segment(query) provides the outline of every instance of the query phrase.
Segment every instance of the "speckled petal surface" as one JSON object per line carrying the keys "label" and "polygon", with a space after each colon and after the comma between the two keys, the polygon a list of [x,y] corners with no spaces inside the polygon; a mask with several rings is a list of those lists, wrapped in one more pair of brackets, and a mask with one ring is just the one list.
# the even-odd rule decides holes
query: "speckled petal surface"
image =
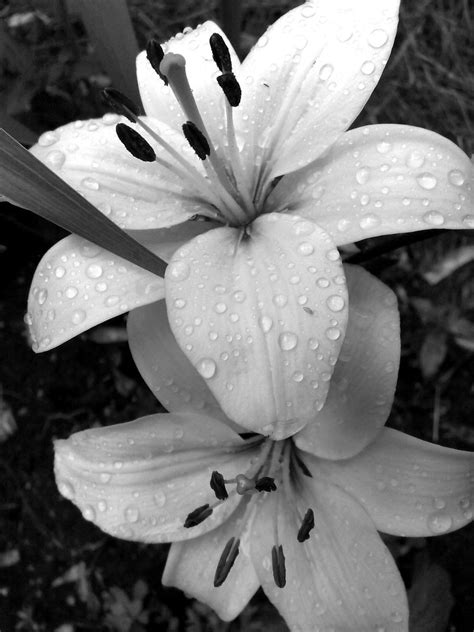
{"label": "speckled petal surface", "polygon": [[170,329],[168,319],[165,301],[159,301],[132,311],[128,316],[127,329],[130,348],[133,358],[142,377],[157,398],[166,409],[172,412],[196,411],[202,414],[207,414],[228,424],[233,424],[225,415],[202,377],[192,365],[177,343]]}
{"label": "speckled petal surface", "polygon": [[377,83],[390,53],[398,21],[398,0],[314,0],[289,11],[269,28],[243,62],[239,76],[242,87],[242,102],[236,112],[238,130],[247,141],[246,151],[249,163],[253,164],[261,147],[266,147],[263,155],[271,160],[271,177],[291,172],[306,165],[323,153],[350,124],[360,112]]}
{"label": "speckled petal surface", "polygon": [[[115,131],[116,124],[121,121],[134,126],[124,118],[113,114],[107,114],[103,118],[74,122],[42,135],[36,145],[31,148],[32,153],[112,220],[123,228],[133,229],[159,228],[179,223],[200,212],[208,205],[186,181],[155,162],[144,162],[132,156],[119,141]],[[201,170],[202,166],[182,135],[153,120],[143,118],[152,128],[160,132],[168,143],[174,146],[196,169]],[[150,142],[158,156],[176,165],[175,161],[138,127],[133,127]]]}
{"label": "speckled petal surface", "polygon": [[[259,587],[260,583],[250,559],[249,540],[250,533],[248,527],[242,523],[246,506],[246,502],[242,502],[232,515],[221,525],[213,531],[198,538],[173,544],[170,550],[161,583],[167,586],[174,586],[211,607],[223,621],[230,621],[239,615]],[[227,578],[221,586],[214,587],[213,582],[215,573],[220,556],[226,544],[231,538],[241,536],[239,554]]]}
{"label": "speckled petal surface", "polygon": [[415,127],[399,125],[375,125],[355,129],[344,134],[325,157],[301,172],[284,178],[274,191],[268,204],[271,210],[285,209],[316,221],[331,235],[338,246],[373,236],[440,228],[465,229],[474,228],[474,167],[466,154],[449,140],[433,132]]}
{"label": "speckled petal surface", "polygon": [[415,537],[440,535],[458,529],[472,521],[474,517],[474,453],[451,449],[423,441],[389,428],[382,431],[373,444],[351,460],[330,462],[320,459],[307,461],[309,467],[314,462],[317,471],[358,499],[371,516],[380,531],[397,535]]}
{"label": "speckled petal surface", "polygon": [[62,495],[76,504],[87,520],[91,520],[104,531],[116,537],[144,542],[166,542],[194,538],[215,528],[231,514],[242,499],[235,494],[214,510],[211,516],[199,525],[189,528],[183,526],[188,514],[204,504],[213,504],[216,500],[209,484],[212,470],[216,468],[227,477],[246,470],[254,453],[236,433],[215,419],[195,413],[168,413],[147,416],[131,422],[87,430],[74,434],[69,439],[55,441],[55,472],[58,488]]}
{"label": "speckled petal surface", "polygon": [[330,384],[329,392],[323,408],[298,434],[294,440],[301,449],[321,457],[339,459],[351,457],[359,452],[373,440],[385,423],[390,413],[396,386],[400,356],[400,337],[399,316],[396,296],[388,287],[362,268],[345,264],[344,268],[349,292],[349,317],[346,334]]}
{"label": "speckled petal surface", "polygon": [[[305,485],[291,499],[277,506],[277,495],[271,495],[262,504],[253,524],[251,542],[251,556],[264,591],[283,617],[292,632],[307,632],[311,630],[347,632],[408,632],[408,613],[404,586],[393,559],[383,543],[365,510],[348,494],[336,487],[315,479],[305,479]],[[276,586],[272,575],[271,550],[276,529],[286,560],[286,585],[283,589]],[[305,543],[298,542],[296,536],[308,506],[314,509],[315,526]]]}
{"label": "speckled petal surface", "polygon": [[[220,33],[229,48],[234,69],[238,70],[240,63],[228,39],[221,29],[213,21],[207,21],[194,29],[186,29],[162,45],[165,53],[171,52],[183,55],[186,61],[186,73],[197,104],[212,140],[219,144],[222,132],[219,128],[225,121],[224,99],[222,91],[218,85],[216,78],[220,73],[213,59],[209,39],[213,33]],[[144,108],[147,115],[163,122],[179,132],[186,119],[171,89],[165,85],[148,62],[145,50],[137,56],[137,75],[140,92]]]}
{"label": "speckled petal surface", "polygon": [[[258,217],[249,227],[247,236],[242,230],[229,227],[216,229],[196,238],[175,253],[165,275],[167,309],[171,328],[180,346],[206,382],[224,411],[231,419],[250,430],[281,439],[298,431],[324,402],[329,386],[329,382],[344,336],[347,319],[347,291],[340,257],[327,235],[314,223],[284,214],[269,214]],[[196,328],[196,318],[202,323]]]}
{"label": "speckled petal surface", "polygon": [[[71,235],[57,243],[44,255],[35,272],[29,292],[27,321],[36,351],[47,351],[94,326],[137,307],[162,299],[164,295],[163,279],[125,260],[120,258],[77,236]],[[137,231],[132,234],[141,243],[165,260],[169,259],[175,250],[188,240],[214,225],[210,222],[199,222],[189,221],[166,229]]]}

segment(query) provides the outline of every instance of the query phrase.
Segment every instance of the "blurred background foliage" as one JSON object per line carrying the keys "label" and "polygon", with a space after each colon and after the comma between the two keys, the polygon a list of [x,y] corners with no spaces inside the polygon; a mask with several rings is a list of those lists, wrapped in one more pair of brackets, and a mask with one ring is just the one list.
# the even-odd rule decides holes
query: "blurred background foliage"
{"label": "blurred background foliage", "polygon": [[[209,608],[159,584],[168,548],[116,541],[84,521],[75,507],[57,495],[52,472],[52,440],[87,427],[128,420],[161,409],[135,370],[128,351],[123,318],[107,323],[47,354],[35,357],[29,348],[23,320],[30,277],[43,252],[65,233],[22,210],[3,203],[0,209],[0,454],[0,631],[77,632],[83,631],[142,632],[147,630],[233,632],[286,631],[286,625],[260,592],[235,622],[223,624]],[[163,41],[184,28],[212,18],[219,21],[238,44],[243,57],[267,26],[299,1],[286,0],[244,0],[240,3],[214,0],[0,0],[0,124],[27,147],[34,143],[40,133],[76,119],[96,118],[105,112],[99,92],[110,84],[136,96],[133,58],[151,36]],[[370,268],[397,292],[402,318],[402,364],[396,401],[389,424],[413,435],[461,449],[474,449],[473,362],[474,340],[474,243],[470,232],[434,233],[430,239],[392,251],[370,262]],[[468,0],[402,0],[400,26],[391,59],[376,91],[355,124],[400,123],[427,127],[453,140],[470,155],[474,150],[474,47],[472,42],[474,11]],[[474,525],[459,532],[434,539],[385,538],[409,587],[412,610],[411,632],[471,632],[474,628]]]}

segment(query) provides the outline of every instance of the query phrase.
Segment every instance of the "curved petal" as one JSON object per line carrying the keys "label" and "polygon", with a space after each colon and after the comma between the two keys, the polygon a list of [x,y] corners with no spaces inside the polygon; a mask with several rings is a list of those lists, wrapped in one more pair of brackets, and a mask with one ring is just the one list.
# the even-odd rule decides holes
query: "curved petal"
{"label": "curved petal", "polygon": [[[364,632],[382,630],[386,632],[408,632],[408,614],[405,591],[395,564],[366,512],[352,497],[336,487],[311,479],[311,487],[307,484],[291,498],[291,502],[278,505],[277,493],[268,497],[257,514],[252,530],[251,553],[255,568],[265,593],[282,615],[293,632],[304,632],[310,630],[346,632]],[[286,559],[286,587],[278,588],[273,580],[271,558],[272,534],[276,531]],[[302,518],[309,507],[314,509],[315,526],[305,543],[298,542],[296,537]]]}
{"label": "curved petal", "polygon": [[371,516],[379,530],[396,535],[419,537],[443,534],[460,528],[474,519],[474,453],[446,448],[423,441],[392,429],[384,429],[372,445],[350,460],[337,462],[318,460],[315,466],[333,482],[357,498]]}
{"label": "curved petal", "polygon": [[[373,125],[352,130],[343,135],[326,156],[301,172],[284,178],[276,188],[269,203],[270,210],[285,209],[318,222],[332,237],[337,246],[374,236],[437,228],[465,229],[474,227],[474,166],[465,153],[449,140],[433,132],[416,127],[399,125]],[[298,197],[294,198],[293,191],[298,191]]]}
{"label": "curved petal", "polygon": [[[213,59],[209,42],[210,36],[214,33],[219,33],[226,42],[230,52],[234,70],[238,70],[240,63],[232,46],[223,31],[213,21],[207,21],[194,29],[186,29],[162,45],[165,53],[171,52],[183,55],[186,60],[186,73],[198,107],[212,140],[217,143],[222,135],[222,126],[225,120],[224,98],[216,79],[220,73]],[[180,133],[182,125],[186,119],[171,89],[165,85],[148,62],[145,50],[137,56],[137,78],[143,105],[147,115],[163,122]]]}
{"label": "curved petal", "polygon": [[159,301],[152,304],[133,310],[129,315],[127,324],[128,338],[132,356],[143,379],[164,407],[171,412],[187,412],[197,411],[208,415],[233,426],[234,430],[239,431],[237,425],[227,418],[209,389],[203,377],[197,372],[176,342],[169,325],[165,301]]}
{"label": "curved petal", "polygon": [[[31,150],[34,155],[111,219],[122,227],[129,229],[159,228],[180,223],[203,210],[208,204],[197,196],[193,188],[177,174],[164,168],[156,162],[144,162],[132,156],[119,141],[115,131],[116,123],[128,121],[114,114],[107,114],[101,119],[74,122],[42,135],[37,143]],[[155,121],[144,120],[173,146],[198,170],[202,172],[202,166],[181,135]],[[151,139],[146,137],[159,157],[168,161],[175,167],[177,162]]]}
{"label": "curved petal", "polygon": [[[162,279],[122,259],[75,235],[71,235],[57,243],[44,255],[35,272],[29,296],[27,321],[29,325],[35,351],[46,351],[62,343],[96,325],[139,306],[164,298],[164,284]],[[214,225],[209,222],[186,222],[175,227],[152,231],[141,231],[134,234],[135,239],[166,260],[183,243]]]}
{"label": "curved petal", "polygon": [[264,148],[264,162],[271,160],[270,179],[303,167],[321,155],[351,123],[360,112],[379,79],[390,53],[396,31],[399,0],[365,0],[358,2],[351,0],[315,0],[306,3],[285,14],[262,36],[241,67],[242,102],[236,113],[238,129],[247,140],[246,150],[250,164],[255,164],[256,152]]}
{"label": "curved petal", "polygon": [[[190,541],[175,543],[171,547],[161,583],[167,586],[174,586],[211,607],[223,621],[229,621],[238,616],[259,587],[260,583],[250,559],[249,543],[250,533],[243,520],[247,504],[242,502],[229,519],[211,532]],[[218,562],[226,544],[233,537],[240,538],[239,554],[227,578],[221,586],[214,587],[213,582]]]}
{"label": "curved petal", "polygon": [[117,537],[145,542],[163,542],[193,538],[207,532],[220,524],[235,510],[241,498],[235,494],[219,505],[205,521],[195,527],[187,528],[183,526],[187,515],[201,505],[215,503],[216,499],[209,485],[212,470],[217,469],[227,478],[246,470],[255,452],[233,431],[213,418],[193,413],[168,413],[152,415],[127,423],[87,430],[74,434],[69,439],[55,441],[55,471],[59,492],[78,506],[85,518],[92,521],[104,531]]}
{"label": "curved petal", "polygon": [[325,233],[316,224],[285,215],[272,214],[258,217],[247,229],[219,228],[195,239],[176,252],[165,276],[167,306],[171,328],[182,349],[203,377],[224,411],[231,419],[250,430],[282,439],[299,430],[324,402],[335,363],[343,340],[347,319],[347,297],[343,270],[338,253]]}
{"label": "curved petal", "polygon": [[345,337],[334,373],[331,379],[329,392],[323,408],[316,416],[314,421],[306,425],[294,439],[297,446],[317,456],[329,459],[339,459],[351,457],[372,442],[389,416],[396,387],[400,355],[399,315],[396,296],[388,287],[362,268],[344,265],[349,293],[349,319]]}

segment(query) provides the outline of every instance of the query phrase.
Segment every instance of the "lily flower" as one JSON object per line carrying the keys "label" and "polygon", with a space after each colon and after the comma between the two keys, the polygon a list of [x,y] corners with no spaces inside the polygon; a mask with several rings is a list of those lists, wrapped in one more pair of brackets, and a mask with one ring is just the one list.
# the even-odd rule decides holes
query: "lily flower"
{"label": "lily flower", "polygon": [[[405,589],[394,562],[376,531],[406,536],[432,536],[458,529],[472,520],[474,499],[474,454],[440,447],[384,427],[393,400],[400,350],[395,296],[385,285],[360,268],[346,266],[349,291],[349,323],[324,408],[301,431],[289,438],[277,441],[230,425],[204,380],[178,346],[169,326],[163,300],[132,311],[127,323],[133,357],[148,386],[168,405],[169,413],[155,414],[127,423],[82,431],[55,443],[55,471],[59,491],[78,506],[84,517],[115,537],[150,543],[172,542],[163,577],[163,584],[177,587],[211,606],[224,621],[238,616],[260,585],[293,631],[408,632],[408,613]],[[150,324],[159,320],[162,325],[154,339],[146,335]]]}
{"label": "lily flower", "polygon": [[[247,429],[281,440],[302,428],[324,404],[347,324],[347,288],[338,248],[368,237],[433,228],[470,228],[474,227],[473,164],[451,141],[427,130],[399,125],[373,125],[346,131],[362,109],[378,81],[389,56],[397,26],[398,0],[313,0],[285,14],[262,36],[242,65],[221,30],[211,22],[182,32],[161,47],[154,41],[137,58],[138,81],[146,116],[140,116],[134,103],[110,90],[107,99],[122,116],[107,114],[101,120],[79,121],[42,135],[32,152],[104,213],[170,264],[164,281],[72,235],[53,247],[40,263],[33,280],[28,319],[37,351],[47,350],[109,318],[166,297],[169,320],[180,347],[207,382],[226,414]],[[164,322],[150,323],[150,338],[158,333]]]}

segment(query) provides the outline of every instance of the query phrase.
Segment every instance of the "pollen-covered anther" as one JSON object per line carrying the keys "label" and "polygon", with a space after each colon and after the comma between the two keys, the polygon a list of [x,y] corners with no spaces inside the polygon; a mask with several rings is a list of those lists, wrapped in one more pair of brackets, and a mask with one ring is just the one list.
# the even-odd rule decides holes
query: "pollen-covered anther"
{"label": "pollen-covered anther", "polygon": [[229,103],[232,107],[236,107],[240,104],[242,93],[240,85],[235,76],[232,72],[227,72],[217,77],[217,81],[219,85],[223,91]]}
{"label": "pollen-covered anther", "polygon": [[218,587],[222,585],[226,579],[239,553],[240,539],[233,537],[226,544],[218,562],[214,578],[214,586]]}
{"label": "pollen-covered anther", "polygon": [[135,157],[146,162],[151,162],[155,161],[156,157],[155,151],[147,141],[136,131],[124,123],[119,123],[116,127],[116,132],[118,137],[127,150]]}
{"label": "pollen-covered anther", "polygon": [[220,34],[215,33],[211,35],[210,40],[209,40],[214,61],[219,69],[223,73],[232,72],[232,63],[230,53],[228,48],[224,40]]}
{"label": "pollen-covered anther", "polygon": [[274,478],[266,476],[260,478],[255,481],[255,489],[259,492],[267,492],[276,491],[277,487]]}
{"label": "pollen-covered anther", "polygon": [[201,160],[205,160],[210,154],[210,147],[206,138],[196,125],[190,121],[188,121],[181,126],[185,137],[189,144]]}
{"label": "pollen-covered anther", "polygon": [[286,570],[285,557],[283,551],[282,545],[274,545],[272,548],[272,568],[273,576],[275,583],[277,587],[282,588],[286,585]]}
{"label": "pollen-covered anther", "polygon": [[205,520],[212,514],[213,510],[208,503],[197,508],[188,514],[185,521],[183,526],[186,528],[191,528],[197,526]]}
{"label": "pollen-covered anther", "polygon": [[135,103],[128,97],[119,91],[113,88],[106,88],[101,93],[104,103],[110,107],[114,112],[127,118],[132,122],[135,123],[140,113],[139,109]]}
{"label": "pollen-covered anther", "polygon": [[302,543],[307,540],[310,536],[310,531],[314,528],[315,524],[314,517],[314,513],[312,509],[308,508],[304,517],[302,523],[298,532],[297,537],[298,542]]}
{"label": "pollen-covered anther", "polygon": [[225,500],[229,497],[226,489],[223,475],[217,471],[213,471],[211,477],[210,482],[210,486],[214,492],[218,500]]}
{"label": "pollen-covered anther", "polygon": [[166,76],[161,72],[160,65],[163,60],[164,56],[164,52],[162,47],[157,40],[151,38],[147,44],[146,48],[146,52],[147,58],[149,62],[155,71],[162,80],[166,86],[168,84],[168,80]]}

